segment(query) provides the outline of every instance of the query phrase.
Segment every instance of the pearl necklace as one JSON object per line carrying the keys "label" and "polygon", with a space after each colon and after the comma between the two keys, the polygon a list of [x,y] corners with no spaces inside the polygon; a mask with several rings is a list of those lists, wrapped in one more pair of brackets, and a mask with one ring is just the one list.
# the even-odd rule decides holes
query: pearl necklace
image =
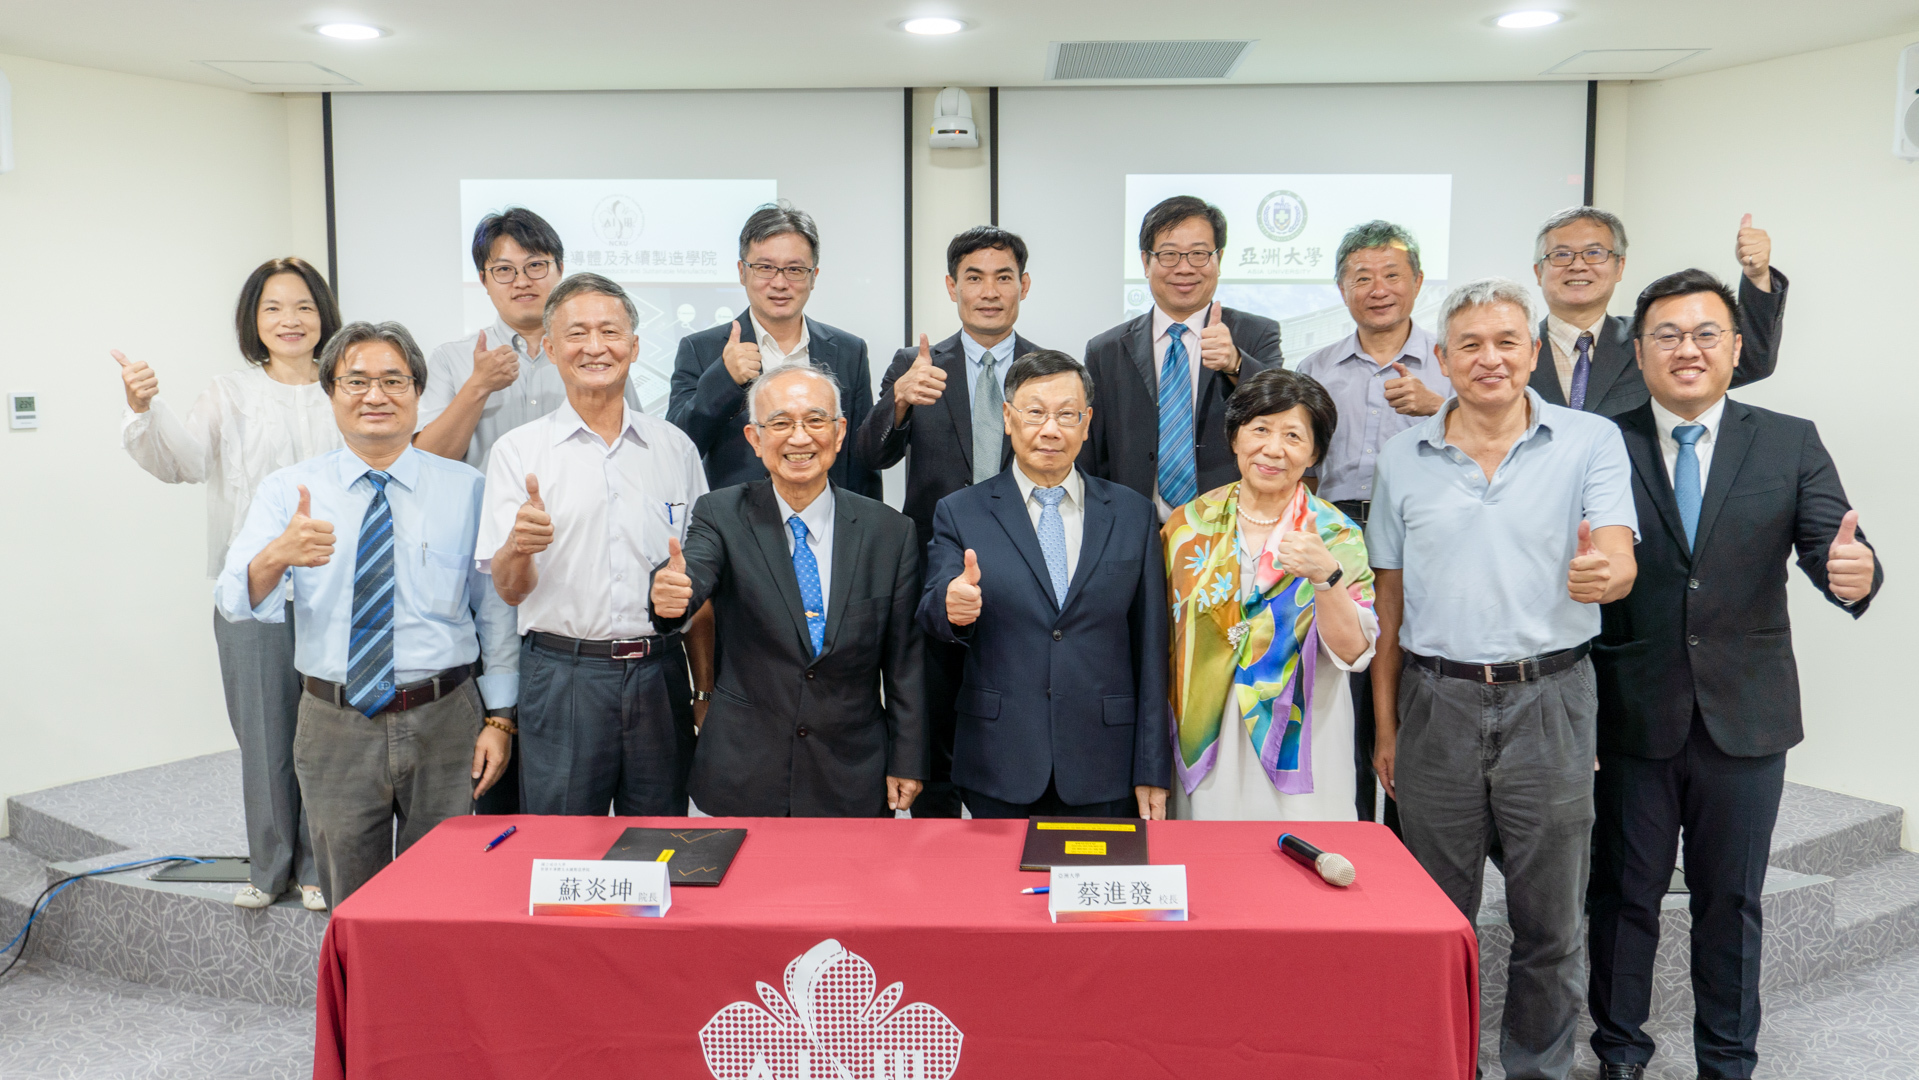
{"label": "pearl necklace", "polygon": [[1271,519],[1263,519],[1253,514],[1244,507],[1243,502],[1237,510],[1240,517],[1254,524],[1262,526],[1275,526],[1280,521],[1278,515]]}

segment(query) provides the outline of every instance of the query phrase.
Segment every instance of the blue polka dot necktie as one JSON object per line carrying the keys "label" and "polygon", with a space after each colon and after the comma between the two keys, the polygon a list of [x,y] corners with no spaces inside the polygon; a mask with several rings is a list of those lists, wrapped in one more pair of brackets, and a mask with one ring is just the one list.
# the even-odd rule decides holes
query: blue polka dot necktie
{"label": "blue polka dot necktie", "polygon": [[365,475],[374,488],[374,496],[363,518],[357,545],[352,598],[353,607],[346,688],[346,704],[370,718],[375,715],[395,696],[393,635],[395,590],[393,520],[385,489],[392,476],[372,470]]}
{"label": "blue polka dot necktie", "polygon": [[1568,402],[1570,407],[1576,410],[1584,410],[1588,389],[1591,367],[1592,334],[1588,332],[1580,334],[1576,344],[1576,355],[1571,374]]}
{"label": "blue polka dot necktie", "polygon": [[805,612],[812,654],[817,656],[823,648],[825,624],[824,601],[817,561],[808,543],[808,528],[797,514],[787,520],[794,539],[792,559]]}
{"label": "blue polka dot necktie", "polygon": [[1062,518],[1059,507],[1067,491],[1062,487],[1034,488],[1033,496],[1041,505],[1041,513],[1036,531],[1052,582],[1056,603],[1062,607],[1070,582],[1068,571],[1067,549]]}
{"label": "blue polka dot necktie", "polygon": [[1157,480],[1160,496],[1168,505],[1177,508],[1185,505],[1197,496],[1193,396],[1187,352],[1183,343],[1184,323],[1175,323],[1168,331],[1167,347],[1159,376],[1159,418]]}

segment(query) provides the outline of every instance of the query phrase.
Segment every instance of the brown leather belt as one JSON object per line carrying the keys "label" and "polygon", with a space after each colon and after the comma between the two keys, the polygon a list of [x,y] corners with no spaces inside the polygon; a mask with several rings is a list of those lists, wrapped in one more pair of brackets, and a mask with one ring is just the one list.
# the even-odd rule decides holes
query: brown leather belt
{"label": "brown leather belt", "polygon": [[1571,668],[1588,655],[1591,644],[1583,643],[1574,648],[1515,661],[1489,664],[1469,664],[1407,652],[1406,657],[1411,663],[1449,677],[1492,685],[1535,681]]}
{"label": "brown leather belt", "polygon": [[573,655],[622,660],[645,659],[680,643],[681,634],[677,632],[634,639],[603,641],[577,639],[533,630],[529,635],[533,644],[541,648]]}
{"label": "brown leather belt", "polygon": [[[428,679],[397,687],[393,699],[377,713],[404,711],[439,700],[466,682],[474,673],[472,664],[463,664],[443,671]],[[304,675],[302,681],[306,692],[339,708],[352,708],[346,702],[345,685]]]}

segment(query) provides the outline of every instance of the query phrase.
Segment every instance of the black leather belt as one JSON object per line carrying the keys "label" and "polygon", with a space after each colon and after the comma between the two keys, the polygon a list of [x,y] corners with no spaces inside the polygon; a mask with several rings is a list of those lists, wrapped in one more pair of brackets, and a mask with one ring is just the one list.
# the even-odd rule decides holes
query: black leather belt
{"label": "black leather belt", "polygon": [[534,646],[573,655],[623,660],[648,658],[680,642],[681,634],[677,632],[634,639],[603,641],[577,639],[533,630],[529,635]]}
{"label": "black leather belt", "polygon": [[1515,661],[1486,664],[1469,664],[1411,653],[1405,654],[1410,662],[1444,676],[1492,685],[1518,683],[1537,680],[1571,668],[1588,655],[1591,644],[1584,643],[1574,648]]}
{"label": "black leather belt", "polygon": [[1371,500],[1343,500],[1336,501],[1332,504],[1362,528],[1366,526],[1370,510]]}
{"label": "black leather belt", "polygon": [[[387,712],[400,712],[433,702],[447,695],[471,678],[474,672],[472,663],[447,669],[428,679],[398,687],[392,700],[374,715]],[[306,692],[339,708],[350,708],[345,696],[346,687],[342,684],[303,675],[302,680]]]}

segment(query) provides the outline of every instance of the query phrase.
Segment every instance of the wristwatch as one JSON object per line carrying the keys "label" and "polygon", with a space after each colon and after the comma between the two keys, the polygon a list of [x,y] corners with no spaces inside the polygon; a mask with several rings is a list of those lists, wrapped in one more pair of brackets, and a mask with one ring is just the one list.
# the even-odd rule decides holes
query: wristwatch
{"label": "wristwatch", "polygon": [[693,691],[693,702],[701,702],[710,701],[713,696],[712,691],[700,690],[697,689]]}
{"label": "wristwatch", "polygon": [[1324,582],[1314,583],[1314,592],[1323,592],[1331,590],[1343,578],[1343,567],[1336,567],[1332,573]]}

